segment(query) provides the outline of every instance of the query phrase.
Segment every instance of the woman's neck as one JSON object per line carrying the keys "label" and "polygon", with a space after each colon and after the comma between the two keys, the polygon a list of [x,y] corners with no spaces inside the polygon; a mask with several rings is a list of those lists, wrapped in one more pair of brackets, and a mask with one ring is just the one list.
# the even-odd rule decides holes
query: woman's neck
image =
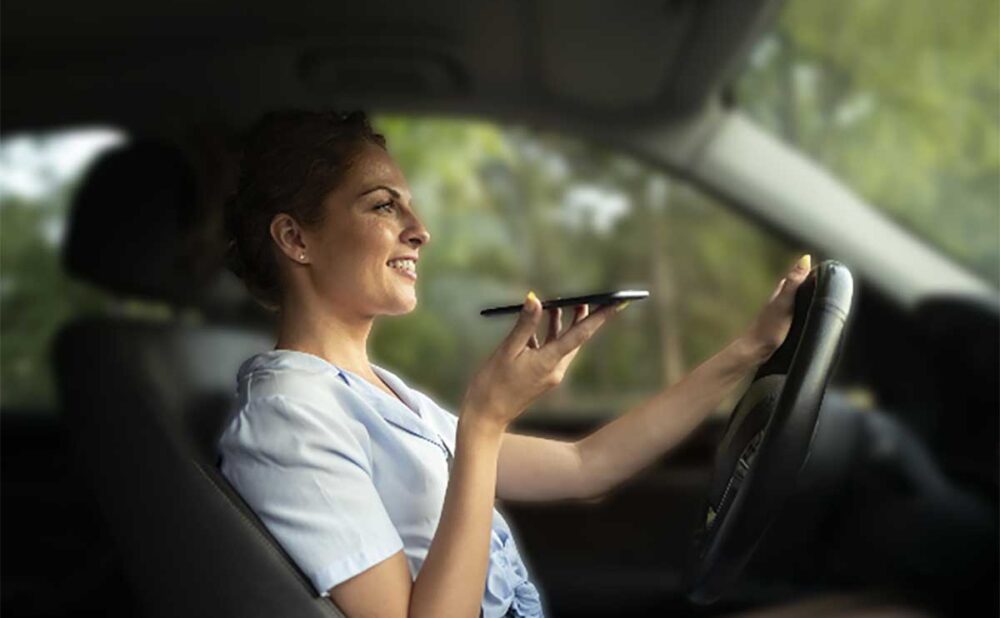
{"label": "woman's neck", "polygon": [[289,298],[284,304],[278,319],[276,349],[288,349],[304,352],[318,356],[337,366],[367,377],[372,373],[367,354],[367,340],[374,321],[373,317],[339,315],[329,310],[320,311],[311,303],[298,303]]}

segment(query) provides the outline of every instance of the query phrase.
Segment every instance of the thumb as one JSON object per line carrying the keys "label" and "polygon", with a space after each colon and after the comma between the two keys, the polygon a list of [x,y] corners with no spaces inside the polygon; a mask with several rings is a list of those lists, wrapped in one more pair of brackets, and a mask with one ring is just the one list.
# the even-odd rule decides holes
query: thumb
{"label": "thumb", "polygon": [[810,254],[803,254],[800,258],[789,274],[792,277],[800,281],[805,279],[811,271],[811,258]]}
{"label": "thumb", "polygon": [[778,283],[768,300],[768,303],[772,302],[782,291],[784,289],[787,279],[783,277]]}
{"label": "thumb", "polygon": [[541,303],[533,292],[529,292],[526,298],[518,320],[510,333],[505,340],[503,346],[510,355],[516,355],[526,346],[537,329],[542,313]]}
{"label": "thumb", "polygon": [[805,253],[797,262],[788,273],[785,278],[785,284],[782,290],[785,296],[794,296],[799,286],[806,280],[810,273],[811,269],[811,256]]}

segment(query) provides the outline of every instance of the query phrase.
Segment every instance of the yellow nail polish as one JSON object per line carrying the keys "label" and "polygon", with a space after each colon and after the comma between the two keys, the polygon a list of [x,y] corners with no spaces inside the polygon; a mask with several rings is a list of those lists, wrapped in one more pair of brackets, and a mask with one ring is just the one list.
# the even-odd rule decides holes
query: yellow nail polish
{"label": "yellow nail polish", "polygon": [[624,301],[616,307],[616,312],[620,312],[624,310],[630,303],[632,301]]}
{"label": "yellow nail polish", "polygon": [[525,304],[529,313],[536,311],[534,307],[534,302],[537,298],[533,291],[529,291],[526,297]]}
{"label": "yellow nail polish", "polygon": [[804,254],[800,259],[797,264],[798,268],[806,270],[809,270],[811,266],[811,258],[810,254]]}

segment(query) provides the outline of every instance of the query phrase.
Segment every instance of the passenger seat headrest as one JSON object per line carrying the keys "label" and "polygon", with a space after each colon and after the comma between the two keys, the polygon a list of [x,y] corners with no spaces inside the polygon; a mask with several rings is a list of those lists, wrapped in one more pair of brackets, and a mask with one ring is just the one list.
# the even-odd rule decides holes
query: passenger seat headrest
{"label": "passenger seat headrest", "polygon": [[110,291],[180,304],[193,303],[199,290],[192,267],[184,255],[185,239],[198,221],[198,180],[196,170],[179,148],[161,142],[137,141],[107,152],[89,169],[73,202],[67,238],[63,252],[63,264],[68,272]]}

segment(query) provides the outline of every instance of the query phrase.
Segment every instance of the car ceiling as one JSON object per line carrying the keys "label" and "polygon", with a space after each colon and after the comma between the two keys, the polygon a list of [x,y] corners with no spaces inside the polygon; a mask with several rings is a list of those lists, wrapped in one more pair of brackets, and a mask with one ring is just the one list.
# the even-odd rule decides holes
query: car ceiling
{"label": "car ceiling", "polygon": [[327,106],[491,116],[545,125],[551,121],[629,128],[675,121],[700,109],[732,79],[755,39],[770,25],[780,3],[769,0],[554,1],[471,2],[459,0],[411,2],[374,1],[354,3],[289,1],[184,1],[165,3],[45,1],[5,1],[2,22],[3,131],[89,123],[108,123],[139,130],[162,125],[167,119],[215,117],[242,124],[266,109],[282,106]]}

